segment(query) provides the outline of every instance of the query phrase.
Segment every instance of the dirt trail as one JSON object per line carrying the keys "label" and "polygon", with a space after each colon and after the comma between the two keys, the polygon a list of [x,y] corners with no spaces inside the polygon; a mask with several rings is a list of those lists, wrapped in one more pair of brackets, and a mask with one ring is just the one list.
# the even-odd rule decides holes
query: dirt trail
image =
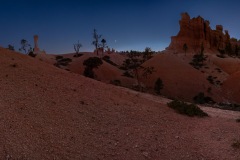
{"label": "dirt trail", "polygon": [[[214,108],[202,105],[198,105],[204,112],[209,113],[207,114],[211,117],[216,117],[230,119],[236,119],[240,118],[240,112],[236,111],[225,110],[216,108]],[[149,94],[145,93],[141,93],[136,91],[125,88],[122,88],[122,90],[126,90],[128,92],[133,93],[142,98],[144,98],[151,101],[157,102],[157,103],[166,105],[167,103],[171,102],[171,100],[166,98]]]}

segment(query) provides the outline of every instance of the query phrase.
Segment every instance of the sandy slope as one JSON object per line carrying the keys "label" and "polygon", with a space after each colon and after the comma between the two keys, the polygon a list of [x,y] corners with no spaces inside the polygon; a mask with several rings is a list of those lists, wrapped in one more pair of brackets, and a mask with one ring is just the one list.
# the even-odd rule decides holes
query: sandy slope
{"label": "sandy slope", "polygon": [[[96,79],[103,82],[108,83],[113,80],[120,79],[121,79],[121,75],[124,73],[120,69],[104,61],[103,60],[103,64],[101,65],[96,69],[94,69],[94,73],[97,75]],[[71,71],[71,72],[76,73],[83,75],[83,74],[85,67],[83,64],[83,62],[87,59],[91,57],[95,57],[97,56],[92,53],[83,53],[83,56],[77,58],[73,58],[71,54],[65,55],[64,56],[64,57],[68,57],[72,59],[73,60],[69,65],[67,68]],[[107,55],[110,57],[113,62],[120,65],[121,62],[122,64],[123,58],[121,55],[113,54],[112,54]]]}
{"label": "sandy slope", "polygon": [[215,55],[213,55],[212,54],[211,59],[215,65],[216,65],[224,71],[231,75],[232,74],[237,72],[240,71],[240,59],[238,58],[234,58],[230,57],[226,58],[219,58]]}
{"label": "sandy slope", "polygon": [[240,71],[238,72],[237,72],[233,74],[224,82],[223,87],[225,91],[227,94],[228,99],[232,99],[233,100],[237,103],[240,103]]}
{"label": "sandy slope", "polygon": [[193,68],[189,63],[193,57],[191,56],[186,57],[183,55],[175,55],[170,53],[168,54],[159,54],[155,56],[143,64],[146,66],[150,66],[154,67],[156,72],[152,74],[149,78],[145,80],[149,86],[153,87],[158,77],[162,79],[164,86],[162,93],[167,96],[172,97],[183,99],[190,101],[192,101],[192,98],[200,92],[205,92],[206,95],[208,95],[207,91],[210,86],[214,94],[210,95],[212,97],[216,100],[221,100],[221,96],[219,88],[212,85],[207,81],[207,74]]}
{"label": "sandy slope", "polygon": [[239,134],[240,130],[239,124],[232,119],[218,117],[202,118],[190,118],[177,114],[163,103],[158,102],[163,100],[159,97],[146,98],[144,94],[131,91],[124,88],[104,84],[57,68],[21,54],[11,52],[0,48],[0,81],[1,79],[0,88],[0,159],[112,159],[182,159],[186,160],[195,159],[210,159],[219,160],[223,159],[234,160],[240,159],[240,151],[232,148],[231,145],[235,139],[240,140]]}

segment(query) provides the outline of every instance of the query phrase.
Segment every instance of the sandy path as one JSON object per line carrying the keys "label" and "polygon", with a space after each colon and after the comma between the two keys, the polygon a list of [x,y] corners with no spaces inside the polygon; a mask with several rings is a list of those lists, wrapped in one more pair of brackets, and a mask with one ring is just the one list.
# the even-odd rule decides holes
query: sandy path
{"label": "sandy path", "polygon": [[[235,119],[233,120],[240,118],[240,112],[236,111],[225,110],[216,108],[214,108],[202,105],[198,105],[204,112],[209,113],[207,114],[211,117],[217,117],[229,119]],[[136,91],[124,88],[122,88],[122,90],[126,90],[128,92],[133,93],[137,95],[142,98],[144,98],[151,101],[166,105],[167,103],[171,102],[171,100],[166,98],[149,94],[145,93],[141,93]]]}

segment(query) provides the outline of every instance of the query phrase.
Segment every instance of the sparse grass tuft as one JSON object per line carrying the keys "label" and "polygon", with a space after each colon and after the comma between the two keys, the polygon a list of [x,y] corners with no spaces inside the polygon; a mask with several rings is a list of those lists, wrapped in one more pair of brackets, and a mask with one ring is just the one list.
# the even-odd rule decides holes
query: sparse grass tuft
{"label": "sparse grass tuft", "polygon": [[194,104],[188,104],[184,102],[176,100],[173,101],[167,104],[169,107],[177,111],[178,113],[192,117],[194,116],[203,117],[208,116],[208,114],[202,111],[199,107]]}

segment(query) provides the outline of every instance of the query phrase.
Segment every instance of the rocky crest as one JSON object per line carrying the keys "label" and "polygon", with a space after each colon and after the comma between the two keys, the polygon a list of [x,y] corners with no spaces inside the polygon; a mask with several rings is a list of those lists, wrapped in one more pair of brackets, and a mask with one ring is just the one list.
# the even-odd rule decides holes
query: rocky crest
{"label": "rocky crest", "polygon": [[210,26],[210,22],[208,20],[204,20],[202,17],[198,16],[197,18],[193,18],[191,19],[188,13],[182,13],[181,16],[182,17],[180,21],[179,22],[180,26],[180,30],[177,36],[175,36],[171,37],[171,42],[168,48],[165,49],[169,50],[173,50],[175,52],[183,52],[183,46],[186,42],[188,48],[188,52],[194,53],[199,52],[202,44],[203,44],[206,51],[210,52],[214,52],[218,50],[224,50],[227,44],[231,43],[232,47],[236,45],[240,46],[240,42],[238,41],[234,38],[230,38],[230,36],[227,30],[226,29],[223,33],[223,26],[221,25],[216,25],[216,29],[212,30]]}

